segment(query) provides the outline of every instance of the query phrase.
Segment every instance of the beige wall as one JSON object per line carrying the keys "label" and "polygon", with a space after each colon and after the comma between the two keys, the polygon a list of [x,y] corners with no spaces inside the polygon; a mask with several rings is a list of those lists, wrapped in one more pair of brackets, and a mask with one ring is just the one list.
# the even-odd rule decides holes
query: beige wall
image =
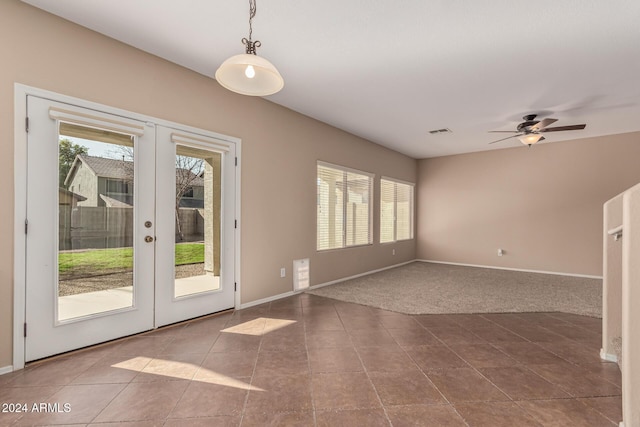
{"label": "beige wall", "polygon": [[[609,136],[541,144],[530,148],[522,147],[420,160],[418,170],[418,241],[417,258],[471,264],[602,276],[602,239],[603,203],[640,181],[640,132]],[[506,251],[503,257],[496,256],[498,247]]]}
{"label": "beige wall", "polygon": [[[12,364],[13,218],[13,110],[15,82],[237,137],[242,138],[242,231],[241,298],[244,303],[292,291],[291,267],[294,259],[310,257],[312,285],[415,259],[414,241],[393,245],[378,245],[317,254],[315,250],[315,217],[316,209],[315,168],[318,159],[376,173],[376,194],[380,175],[416,182],[417,161],[266,101],[234,94],[219,87],[215,81],[13,0],[0,1],[0,139],[4,155],[0,157],[0,200],[9,201],[0,205],[0,362],[0,368]],[[287,278],[279,278],[280,267],[287,267]],[[377,241],[377,214],[374,230]],[[395,246],[396,256],[390,255]]]}

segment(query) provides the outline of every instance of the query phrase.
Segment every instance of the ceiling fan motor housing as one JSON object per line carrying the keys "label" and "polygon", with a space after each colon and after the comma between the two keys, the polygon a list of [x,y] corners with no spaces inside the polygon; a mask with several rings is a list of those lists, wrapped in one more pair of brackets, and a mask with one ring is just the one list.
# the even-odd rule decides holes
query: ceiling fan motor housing
{"label": "ceiling fan motor housing", "polygon": [[519,124],[517,127],[517,131],[526,133],[530,132],[530,127],[531,127],[540,122],[540,121],[533,120],[529,120]]}

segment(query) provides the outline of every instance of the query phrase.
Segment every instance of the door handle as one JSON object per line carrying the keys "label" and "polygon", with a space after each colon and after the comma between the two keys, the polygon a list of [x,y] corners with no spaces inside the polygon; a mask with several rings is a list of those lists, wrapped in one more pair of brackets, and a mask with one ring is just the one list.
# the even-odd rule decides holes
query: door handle
{"label": "door handle", "polygon": [[154,238],[151,236],[145,236],[144,241],[145,239],[145,242],[149,243],[154,241]]}

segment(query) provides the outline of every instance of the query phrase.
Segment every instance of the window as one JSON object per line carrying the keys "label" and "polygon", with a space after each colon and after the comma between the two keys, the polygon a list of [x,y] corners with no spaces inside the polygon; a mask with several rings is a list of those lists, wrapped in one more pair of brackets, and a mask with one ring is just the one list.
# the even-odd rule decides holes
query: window
{"label": "window", "polygon": [[112,193],[129,194],[129,182],[121,180],[116,180],[108,179],[106,182],[107,189],[107,193]]}
{"label": "window", "polygon": [[371,244],[372,240],[371,224],[373,175],[368,173],[320,162],[317,163],[317,250],[324,250]]}
{"label": "window", "polygon": [[193,187],[188,187],[185,191],[182,197],[189,198],[193,198],[194,196],[194,191]]}
{"label": "window", "polygon": [[380,242],[384,243],[412,239],[413,237],[413,214],[414,184],[406,183],[388,178],[381,178],[380,193]]}

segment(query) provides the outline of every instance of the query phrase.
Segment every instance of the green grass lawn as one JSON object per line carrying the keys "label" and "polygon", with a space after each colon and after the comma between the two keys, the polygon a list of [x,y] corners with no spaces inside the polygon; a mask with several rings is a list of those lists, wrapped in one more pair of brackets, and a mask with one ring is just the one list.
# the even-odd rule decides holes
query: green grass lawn
{"label": "green grass lawn", "polygon": [[175,265],[180,265],[200,263],[204,263],[204,244],[200,243],[184,243],[175,245]]}
{"label": "green grass lawn", "polygon": [[[119,271],[132,269],[133,265],[133,248],[116,248],[112,249],[100,249],[77,252],[65,252],[59,253],[58,260],[60,273],[68,272],[75,275],[84,272],[98,274],[102,272]],[[175,244],[175,265],[191,264],[204,262],[204,244],[200,243]]]}

